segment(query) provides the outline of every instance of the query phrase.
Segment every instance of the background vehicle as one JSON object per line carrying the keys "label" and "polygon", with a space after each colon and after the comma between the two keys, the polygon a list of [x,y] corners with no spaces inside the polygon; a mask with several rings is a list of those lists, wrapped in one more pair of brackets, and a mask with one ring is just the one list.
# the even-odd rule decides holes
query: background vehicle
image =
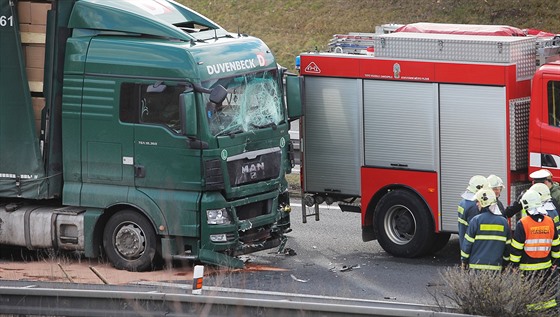
{"label": "background vehicle", "polygon": [[146,270],[155,267],[161,259],[183,259],[239,267],[244,265],[236,255],[279,246],[285,239],[283,232],[289,228],[289,199],[285,174],[291,171],[289,148],[289,124],[283,100],[283,74],[268,47],[260,39],[227,32],[215,23],[174,1],[153,0],[122,0],[22,1],[0,0],[0,38],[2,42],[0,65],[0,198],[0,244],[22,246],[31,249],[48,248],[83,251],[87,257],[97,257],[102,250],[116,268],[131,270]]}
{"label": "background vehicle", "polygon": [[413,257],[440,250],[457,230],[457,204],[471,176],[495,174],[501,177],[507,185],[502,194],[502,201],[509,203],[527,186],[529,173],[540,168],[550,168],[556,180],[560,179],[559,112],[560,63],[554,62],[558,57],[558,39],[549,33],[530,31],[541,36],[526,36],[527,32],[511,27],[419,23],[399,28],[396,32],[362,33],[334,35],[330,51],[300,54],[300,98],[304,110],[300,130],[302,155],[301,166],[303,203],[315,210],[303,212],[303,222],[311,215],[320,220],[317,204],[337,202],[342,211],[362,212],[362,237],[364,241],[377,239],[384,250],[396,256]]}

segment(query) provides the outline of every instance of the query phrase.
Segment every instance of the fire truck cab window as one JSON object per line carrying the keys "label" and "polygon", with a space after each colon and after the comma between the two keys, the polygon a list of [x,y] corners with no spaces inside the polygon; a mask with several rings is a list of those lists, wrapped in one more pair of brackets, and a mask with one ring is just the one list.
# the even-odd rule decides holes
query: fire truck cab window
{"label": "fire truck cab window", "polygon": [[560,81],[549,81],[547,85],[548,107],[549,125],[557,127],[560,127]]}

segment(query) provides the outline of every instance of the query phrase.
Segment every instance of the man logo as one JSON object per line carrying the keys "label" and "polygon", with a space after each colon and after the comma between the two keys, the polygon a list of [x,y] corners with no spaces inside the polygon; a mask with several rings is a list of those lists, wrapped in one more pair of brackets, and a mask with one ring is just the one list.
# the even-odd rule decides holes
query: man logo
{"label": "man logo", "polygon": [[244,174],[249,174],[251,180],[252,179],[256,179],[257,177],[257,172],[259,171],[263,171],[265,170],[265,166],[264,162],[259,162],[261,163],[255,163],[244,165],[241,168],[241,173]]}

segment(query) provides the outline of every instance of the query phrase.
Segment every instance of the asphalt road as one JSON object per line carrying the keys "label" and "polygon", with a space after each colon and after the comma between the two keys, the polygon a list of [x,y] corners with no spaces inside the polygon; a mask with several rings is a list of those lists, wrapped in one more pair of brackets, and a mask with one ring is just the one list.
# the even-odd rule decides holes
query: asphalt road
{"label": "asphalt road", "polygon": [[265,251],[243,256],[251,270],[225,273],[205,278],[205,285],[257,290],[354,298],[374,300],[386,300],[411,303],[428,304],[436,304],[432,294],[437,290],[441,293],[444,289],[440,273],[445,268],[455,266],[459,263],[459,249],[457,236],[453,235],[447,246],[435,255],[413,259],[395,258],[384,252],[376,241],[361,242],[360,215],[356,213],[343,213],[335,206],[321,208],[321,216],[319,222],[310,217],[306,224],[302,223],[301,208],[294,200],[291,220],[293,231],[288,234],[289,238],[286,247],[294,251],[281,253]]}

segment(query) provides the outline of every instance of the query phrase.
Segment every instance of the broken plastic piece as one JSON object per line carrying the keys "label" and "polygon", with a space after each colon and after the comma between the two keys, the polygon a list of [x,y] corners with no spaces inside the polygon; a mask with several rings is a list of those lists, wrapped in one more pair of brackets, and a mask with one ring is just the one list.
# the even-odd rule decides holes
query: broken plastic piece
{"label": "broken plastic piece", "polygon": [[305,280],[297,278],[292,274],[290,274],[291,278],[294,280],[298,282],[306,283],[310,280]]}

